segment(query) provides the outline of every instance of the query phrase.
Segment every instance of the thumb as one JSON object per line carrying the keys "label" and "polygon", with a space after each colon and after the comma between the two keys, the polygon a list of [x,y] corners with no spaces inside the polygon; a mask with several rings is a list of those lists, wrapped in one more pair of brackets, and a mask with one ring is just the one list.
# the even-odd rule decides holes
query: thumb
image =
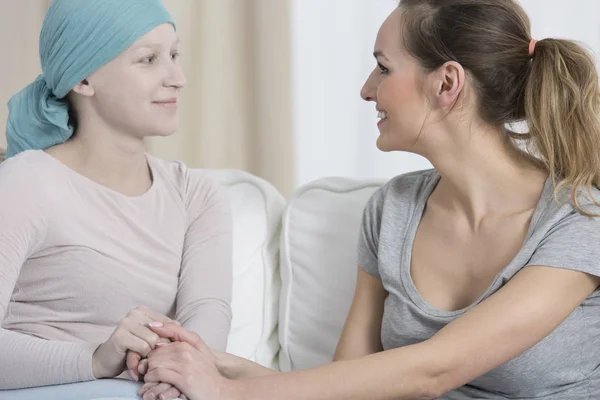
{"label": "thumb", "polygon": [[138,370],[138,366],[140,362],[141,358],[141,356],[137,353],[132,351],[128,351],[127,353],[126,360],[126,365],[132,377],[135,381],[139,380]]}

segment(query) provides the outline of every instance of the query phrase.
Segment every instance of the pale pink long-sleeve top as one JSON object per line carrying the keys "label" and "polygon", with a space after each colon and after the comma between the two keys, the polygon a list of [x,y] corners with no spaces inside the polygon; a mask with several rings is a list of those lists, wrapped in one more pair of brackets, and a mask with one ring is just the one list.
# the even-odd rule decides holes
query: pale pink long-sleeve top
{"label": "pale pink long-sleeve top", "polygon": [[182,163],[163,161],[148,155],[153,181],[151,188],[140,197],[129,197],[109,189],[77,173],[44,152],[29,150],[0,164],[0,390],[92,380],[92,355],[97,346],[108,339],[120,320],[140,304],[178,320],[185,328],[197,332],[210,347],[225,350],[231,320],[232,254],[232,226],[229,206],[222,189],[202,171],[187,169]]}

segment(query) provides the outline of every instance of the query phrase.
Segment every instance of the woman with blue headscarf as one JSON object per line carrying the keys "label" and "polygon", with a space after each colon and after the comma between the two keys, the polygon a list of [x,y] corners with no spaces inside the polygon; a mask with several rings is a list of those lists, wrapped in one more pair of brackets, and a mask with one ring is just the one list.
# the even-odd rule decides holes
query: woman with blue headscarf
{"label": "woman with blue headscarf", "polygon": [[[225,350],[231,317],[231,220],[227,200],[217,185],[201,172],[189,170],[181,163],[159,160],[144,152],[144,137],[167,136],[176,132],[179,92],[186,82],[178,62],[178,42],[173,21],[160,0],[54,0],[46,15],[40,37],[40,55],[43,74],[10,100],[7,128],[8,158],[0,167],[0,355],[0,390],[67,384],[120,376],[129,365],[132,379],[142,380],[138,364],[161,340],[149,327],[174,320],[203,337],[214,349]],[[179,393],[165,384],[160,388],[170,399]],[[64,391],[59,398],[68,399],[74,392]],[[12,397],[17,398],[17,392],[0,392]]]}

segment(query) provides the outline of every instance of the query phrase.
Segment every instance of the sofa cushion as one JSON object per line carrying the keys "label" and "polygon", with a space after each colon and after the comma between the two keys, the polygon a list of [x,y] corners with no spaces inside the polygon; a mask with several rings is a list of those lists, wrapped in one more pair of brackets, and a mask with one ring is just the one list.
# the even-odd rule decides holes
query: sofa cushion
{"label": "sofa cushion", "polygon": [[279,334],[281,349],[279,357],[280,370],[287,371],[309,368],[331,362],[342,329],[350,307],[356,282],[357,266],[357,243],[363,208],[374,191],[382,185],[384,181],[355,180],[347,178],[327,178],[313,182],[299,189],[290,202],[284,214],[280,249],[281,253],[280,265],[282,282],[282,292],[280,301]]}
{"label": "sofa cushion", "polygon": [[254,361],[271,368],[278,368],[277,355],[280,348],[277,333],[280,286],[279,267],[279,244],[281,216],[285,207],[285,201],[281,194],[269,183],[250,174],[239,170],[204,170],[225,188],[229,195],[233,217],[233,267],[234,271],[232,307],[233,311],[232,329],[229,336],[227,351],[231,353]]}

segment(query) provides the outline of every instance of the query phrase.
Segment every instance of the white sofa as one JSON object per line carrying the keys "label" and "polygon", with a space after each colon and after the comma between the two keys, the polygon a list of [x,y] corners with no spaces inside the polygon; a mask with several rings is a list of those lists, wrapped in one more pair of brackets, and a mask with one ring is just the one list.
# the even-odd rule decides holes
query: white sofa
{"label": "white sofa", "polygon": [[229,191],[234,223],[234,255],[233,319],[228,348],[229,352],[282,371],[304,369],[330,362],[351,303],[357,272],[356,247],[363,208],[370,196],[384,182],[338,178],[325,178],[300,187],[287,203],[274,187],[262,180],[243,171],[207,171]]}

